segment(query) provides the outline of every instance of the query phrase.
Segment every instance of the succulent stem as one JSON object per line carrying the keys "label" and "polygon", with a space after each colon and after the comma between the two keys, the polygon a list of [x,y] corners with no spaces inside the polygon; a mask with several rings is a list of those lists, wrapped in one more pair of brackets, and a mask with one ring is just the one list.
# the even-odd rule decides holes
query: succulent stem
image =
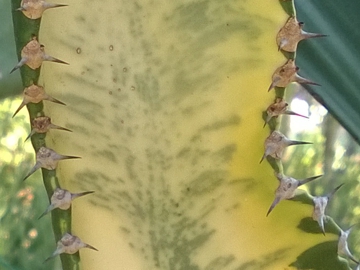
{"label": "succulent stem", "polygon": [[[19,62],[22,58],[21,54],[24,47],[35,37],[39,38],[39,33],[41,18],[35,19],[29,19],[21,12],[15,11],[21,7],[21,0],[15,0],[11,1],[13,13],[13,21],[15,36],[16,50]],[[57,240],[58,242],[65,233],[71,231],[71,208],[64,211],[54,210],[52,213],[52,222],[56,242]],[[33,69],[25,65],[20,66],[19,67],[24,88],[28,87],[34,84],[37,85],[39,79],[41,67]],[[49,200],[57,187],[60,187],[59,181],[56,174],[56,170],[52,170],[42,169],[43,178],[43,182],[48,195]],[[75,270],[80,269],[80,260],[79,253],[60,255],[63,269],[68,269]],[[18,112],[25,104],[29,112],[30,122],[37,117],[44,116],[43,107],[43,102],[41,101],[37,103],[22,104],[17,111]],[[36,153],[42,147],[46,147],[45,138],[47,134],[37,134],[37,133],[30,137]],[[50,100],[56,102],[57,100],[47,98]]]}

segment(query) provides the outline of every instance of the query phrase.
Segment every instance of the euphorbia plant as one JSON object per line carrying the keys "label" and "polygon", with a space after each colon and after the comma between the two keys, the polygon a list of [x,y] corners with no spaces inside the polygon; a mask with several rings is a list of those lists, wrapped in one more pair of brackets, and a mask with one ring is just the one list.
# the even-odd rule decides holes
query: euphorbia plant
{"label": "euphorbia plant", "polygon": [[[293,3],[289,1],[263,3],[259,1],[179,1],[172,3],[165,1],[107,1],[99,2],[78,1],[66,7],[45,12],[42,18],[26,18],[24,3],[13,1],[13,9],[22,9],[14,14],[15,34],[24,87],[45,86],[47,94],[68,104],[64,106],[42,102],[27,104],[31,121],[37,117],[51,117],[73,133],[54,131],[32,134],[31,139],[36,152],[46,146],[57,153],[81,156],[81,160],[64,162],[56,166],[45,167],[42,171],[44,183],[50,198],[58,187],[69,190],[96,191],[92,195],[76,201],[69,210],[57,209],[51,212],[56,241],[71,232],[100,251],[81,250],[82,269],[247,269],[281,269],[290,265],[300,269],[309,261],[298,255],[308,250],[311,260],[319,259],[311,247],[323,244],[324,237],[320,228],[312,235],[297,227],[299,222],[313,213],[310,205],[286,201],[278,205],[276,211],[266,218],[266,213],[273,199],[273,190],[277,185],[273,169],[284,179],[282,164],[268,156],[271,166],[258,163],[263,153],[263,143],[270,131],[262,127],[265,119],[273,131],[279,124],[278,117],[268,120],[266,110],[274,101],[282,102],[285,85],[280,85],[271,77],[275,69],[284,63],[284,55],[293,62],[295,56],[293,52],[281,54],[278,49],[286,49],[276,42],[276,34],[289,18],[295,16]],[[46,63],[41,66],[28,67],[21,52],[28,43],[36,40],[43,60],[62,61],[43,53],[46,44],[46,52],[69,62],[69,66]],[[323,255],[327,258],[320,265],[336,265],[337,269],[347,269],[348,265],[337,260],[336,245],[338,236],[326,235],[330,240],[324,244],[334,250]],[[61,254],[63,269],[80,269],[79,255]],[[296,75],[297,69],[294,65],[288,82],[305,82]],[[316,221],[306,219],[306,226],[317,225]],[[267,93],[270,84],[276,88],[274,92]],[[34,174],[26,181],[34,181],[39,175]]]}

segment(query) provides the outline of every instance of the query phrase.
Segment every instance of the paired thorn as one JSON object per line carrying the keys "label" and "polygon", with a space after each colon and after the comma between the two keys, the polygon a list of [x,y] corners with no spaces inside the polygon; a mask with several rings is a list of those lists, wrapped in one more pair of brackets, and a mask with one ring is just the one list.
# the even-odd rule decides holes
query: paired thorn
{"label": "paired thorn", "polygon": [[36,155],[36,163],[29,173],[24,177],[23,182],[37,170],[40,168],[43,168],[49,170],[54,170],[57,166],[57,165],[60,160],[71,159],[77,159],[81,157],[73,156],[67,156],[61,155],[57,153],[53,150],[49,148],[44,147],[40,147],[40,148]]}
{"label": "paired thorn", "polygon": [[276,174],[277,178],[280,182],[278,187],[275,192],[275,198],[270,207],[266,215],[267,216],[270,214],[275,207],[280,201],[293,198],[295,196],[295,192],[298,187],[316,179],[322,176],[322,175],[315,176],[301,180],[298,180],[288,176],[286,176],[282,174]]}
{"label": "paired thorn", "polygon": [[342,184],[337,187],[330,193],[324,196],[320,196],[316,197],[313,198],[314,207],[312,217],[314,221],[317,221],[322,232],[325,236],[325,232],[324,223],[326,220],[325,210],[329,201],[336,191],[340,189],[343,185],[344,184]]}
{"label": "paired thorn", "polygon": [[30,103],[38,103],[44,100],[46,100],[63,105],[65,105],[66,104],[46,94],[44,89],[43,87],[38,85],[33,84],[30,86],[25,88],[23,92],[23,101],[15,112],[12,117],[13,117],[25,106]]}
{"label": "paired thorn", "polygon": [[46,116],[42,116],[40,117],[34,118],[32,122],[32,129],[30,133],[25,140],[26,141],[33,135],[36,133],[45,133],[49,131],[51,129],[55,129],[67,131],[72,132],[72,131],[66,128],[61,127],[51,123],[51,118]]}
{"label": "paired thorn", "polygon": [[268,156],[270,156],[276,159],[281,159],[283,155],[285,148],[289,146],[295,145],[312,144],[311,142],[306,142],[290,140],[283,134],[280,132],[275,130],[267,137],[264,144],[265,148],[265,152],[260,161],[260,163]]}
{"label": "paired thorn", "polygon": [[42,0],[22,0],[20,6],[21,7],[15,10],[20,11],[22,11],[25,16],[31,19],[37,19],[41,17],[44,11],[50,8],[63,7],[69,5],[48,3]]}
{"label": "paired thorn", "polygon": [[340,232],[340,236],[338,241],[337,252],[338,256],[342,257],[346,257],[353,261],[354,263],[359,264],[359,261],[355,259],[355,258],[350,251],[348,245],[348,237],[354,225],[352,225],[349,229],[345,231],[341,230]]}
{"label": "paired thorn", "polygon": [[48,55],[45,53],[44,46],[42,45],[38,42],[36,37],[34,36],[30,42],[22,49],[21,54],[21,59],[17,65],[12,69],[10,73],[14,72],[16,70],[21,67],[25,64],[34,70],[40,67],[41,66],[43,61],[50,61],[65,64],[69,65],[68,64],[68,63]]}
{"label": "paired thorn", "polygon": [[295,61],[292,59],[288,59],[286,63],[276,69],[272,76],[272,82],[269,87],[268,90],[269,91],[275,87],[287,87],[287,85],[293,82],[296,82],[302,84],[308,84],[321,86],[318,84],[302,77],[297,74],[298,69],[300,68],[295,65]]}
{"label": "paired thorn", "polygon": [[293,115],[299,116],[305,118],[310,118],[307,116],[305,116],[294,112],[287,109],[288,108],[288,104],[283,98],[277,97],[279,98],[276,98],[275,102],[268,107],[266,111],[267,112],[267,116],[263,127],[265,127],[274,116],[275,118],[282,114]]}
{"label": "paired thorn", "polygon": [[76,236],[69,233],[65,233],[62,237],[57,243],[57,247],[53,254],[44,261],[44,263],[58,255],[65,253],[68,254],[73,254],[77,252],[82,248],[88,248],[97,251],[99,251],[94,247],[81,241],[79,237]]}
{"label": "paired thorn", "polygon": [[80,197],[90,194],[94,193],[94,191],[91,191],[79,193],[72,193],[67,190],[59,188],[56,188],[50,200],[52,202],[49,206],[45,211],[38,219],[42,218],[45,215],[51,211],[57,208],[62,209],[60,210],[65,210],[69,209],[73,200]]}
{"label": "paired thorn", "polygon": [[312,38],[321,37],[325,37],[326,35],[315,33],[310,33],[306,32],[302,29],[304,25],[304,23],[300,22],[297,21],[296,17],[292,16],[288,18],[288,19],[284,26],[280,29],[276,37],[276,41],[278,46],[278,50],[280,50],[288,52],[295,52],[297,48],[298,43],[302,40]]}

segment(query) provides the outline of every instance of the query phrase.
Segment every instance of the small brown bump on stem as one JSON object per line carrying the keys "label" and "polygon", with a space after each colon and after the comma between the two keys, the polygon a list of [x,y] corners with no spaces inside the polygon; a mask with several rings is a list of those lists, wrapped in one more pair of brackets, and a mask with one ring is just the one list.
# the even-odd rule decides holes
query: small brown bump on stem
{"label": "small brown bump on stem", "polygon": [[298,180],[288,176],[284,175],[280,173],[276,175],[278,180],[280,182],[278,187],[275,192],[275,198],[270,207],[268,211],[266,216],[268,216],[274,208],[280,201],[290,199],[294,197],[295,196],[295,192],[298,187],[304,184],[314,180],[322,176],[322,175],[312,177],[301,180]]}
{"label": "small brown bump on stem", "polygon": [[292,59],[288,59],[285,64],[281,66],[276,69],[272,76],[272,82],[269,87],[268,91],[275,87],[287,87],[287,85],[293,82],[296,82],[301,84],[305,84],[320,85],[316,83],[306,79],[298,75],[297,72],[300,69],[295,65],[295,61]]}
{"label": "small brown bump on stem", "polygon": [[73,254],[77,252],[82,248],[88,248],[97,251],[99,251],[94,247],[81,241],[79,237],[76,236],[69,233],[65,233],[62,237],[57,243],[57,247],[53,254],[44,261],[45,262],[51,259],[56,256],[64,253],[69,254]]}
{"label": "small brown bump on stem", "polygon": [[324,224],[326,217],[325,213],[326,207],[330,199],[334,194],[339,189],[344,185],[342,184],[337,187],[330,193],[325,196],[321,196],[315,197],[313,199],[314,207],[312,217],[314,221],[317,221],[322,232],[325,236],[325,231]]}
{"label": "small brown bump on stem", "polygon": [[293,145],[309,144],[313,144],[310,142],[306,142],[289,140],[285,135],[280,132],[275,130],[267,137],[264,144],[265,151],[260,161],[260,163],[268,156],[270,156],[276,159],[281,159],[283,155],[283,153],[286,147]]}
{"label": "small brown bump on stem", "polygon": [[277,118],[279,115],[283,114],[294,115],[299,116],[304,118],[308,118],[308,117],[294,112],[289,110],[287,110],[288,106],[288,104],[283,98],[277,97],[274,103],[273,103],[266,109],[267,116],[265,120],[264,127],[265,127],[268,122],[274,117]]}
{"label": "small brown bump on stem", "polygon": [[33,84],[25,88],[23,92],[23,100],[22,102],[12,117],[13,117],[26,105],[30,103],[38,103],[44,100],[47,100],[56,103],[64,105],[66,104],[46,94],[44,89],[43,87],[38,85]]}
{"label": "small brown bump on stem", "polygon": [[24,177],[24,181],[37,170],[40,168],[43,168],[48,170],[52,170],[56,169],[57,165],[60,160],[71,159],[78,159],[81,157],[73,156],[67,156],[61,155],[57,153],[53,150],[49,148],[42,146],[39,150],[36,155],[36,163],[29,173]]}
{"label": "small brown bump on stem", "polygon": [[25,140],[25,141],[29,139],[30,137],[36,133],[45,133],[49,131],[51,129],[57,129],[72,132],[72,131],[66,128],[61,127],[51,123],[51,118],[46,116],[39,116],[41,117],[37,117],[32,120],[32,129],[30,133]]}
{"label": "small brown bump on stem", "polygon": [[65,189],[58,188],[60,187],[56,188],[50,200],[52,202],[51,203],[44,213],[39,217],[39,219],[54,209],[58,208],[62,210],[66,210],[70,208],[72,201],[77,198],[93,193],[95,191],[91,191],[79,193],[72,193]]}
{"label": "small brown bump on stem", "polygon": [[48,55],[45,53],[44,46],[42,45],[38,42],[36,37],[34,36],[30,42],[28,42],[26,46],[22,49],[21,54],[21,59],[17,65],[12,69],[10,73],[11,73],[19,68],[25,64],[34,70],[39,68],[42,64],[43,61],[50,61],[65,64],[69,65],[68,64],[68,63]]}
{"label": "small brown bump on stem", "polygon": [[44,11],[50,8],[63,7],[69,5],[59,4],[47,3],[46,1],[40,0],[22,0],[20,6],[17,10],[22,12],[27,18],[32,19],[37,19],[41,17]]}
{"label": "small brown bump on stem", "polygon": [[298,43],[302,40],[312,38],[318,37],[322,37],[326,36],[326,35],[314,33],[310,33],[306,32],[302,29],[304,24],[305,23],[299,22],[297,21],[296,17],[292,16],[290,17],[289,17],[285,24],[279,31],[276,37],[276,41],[278,46],[278,50],[282,50],[288,52],[295,52],[297,48]]}

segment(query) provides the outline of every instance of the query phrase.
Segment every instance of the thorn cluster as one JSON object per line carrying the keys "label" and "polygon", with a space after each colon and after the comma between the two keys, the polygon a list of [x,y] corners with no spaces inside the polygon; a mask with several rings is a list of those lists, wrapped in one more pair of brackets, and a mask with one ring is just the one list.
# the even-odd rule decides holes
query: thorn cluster
{"label": "thorn cluster", "polygon": [[[319,84],[304,78],[298,75],[299,68],[295,64],[295,54],[299,42],[307,39],[326,36],[322,34],[310,33],[303,30],[304,23],[298,21],[295,15],[289,17],[276,36],[276,43],[279,51],[282,51],[287,58],[286,62],[276,69],[272,76],[268,92],[274,88],[279,88],[276,94],[275,101],[268,107],[264,118],[265,122],[264,127],[268,124],[273,117],[276,121],[279,116],[284,114],[295,115],[306,118],[307,117],[288,110],[288,103],[283,100],[284,91],[290,83],[295,83],[302,84],[319,85]],[[268,216],[276,206],[283,200],[288,200],[294,198],[298,187],[316,179],[320,177],[321,175],[299,180],[283,174],[281,162],[285,148],[291,145],[304,144],[310,144],[309,142],[293,141],[288,138],[273,127],[275,125],[269,125],[271,130],[270,135],[264,140],[265,151],[260,163],[266,158],[271,157],[280,162],[276,170],[276,174],[279,184],[275,192],[275,197],[266,215]],[[332,192],[322,196],[313,196],[308,194],[312,199],[313,206],[312,219],[317,222],[322,233],[325,235],[325,224],[330,217],[326,216],[326,208],[334,194],[344,185],[342,184],[335,188]],[[356,264],[356,269],[360,269],[360,262],[351,254],[348,244],[348,237],[353,226],[344,232],[341,228],[338,243],[337,255],[343,257],[348,258]],[[292,0],[280,0],[284,2]],[[271,163],[271,158],[267,160]]]}
{"label": "thorn cluster", "polygon": [[[25,68],[24,73],[28,71],[24,66],[36,71],[32,73],[37,75],[29,75],[31,84],[26,83],[23,93],[23,99],[20,105],[13,115],[13,117],[24,107],[31,103],[35,104],[40,103],[45,100],[64,105],[64,103],[46,94],[44,88],[36,83],[40,72],[41,67],[44,61],[49,61],[68,65],[68,63],[51,56],[45,53],[44,45],[40,44],[37,38],[38,32],[29,37],[27,44],[21,50],[18,64],[12,69],[10,73],[16,70]],[[80,157],[72,156],[62,155],[47,147],[42,139],[35,147],[39,149],[36,154],[36,162],[30,171],[23,179],[24,181],[40,168],[47,170],[56,170],[59,161],[67,159],[77,159]],[[39,219],[54,209],[69,210],[73,200],[77,198],[95,192],[93,191],[78,193],[72,193],[65,189],[60,188],[57,178],[55,179],[55,187],[51,186],[53,193],[50,199],[51,203]],[[61,238],[57,243],[57,248],[49,258],[44,261],[47,261],[57,255],[64,253],[69,254],[73,254],[77,252],[82,248],[89,248],[97,251],[97,249],[83,242],[76,236],[66,232],[62,237],[56,234],[56,238]],[[13,8],[22,12],[24,16],[31,20],[35,20],[40,19],[44,11],[51,8],[62,7],[67,5],[48,3],[43,0],[22,0],[19,8]],[[39,111],[37,113],[33,113],[29,110],[32,121],[32,129],[25,141],[35,134],[46,134],[49,130],[54,129],[69,131],[69,129],[53,124],[50,117],[44,115],[43,111]],[[61,227],[59,231],[70,231],[71,220],[62,220],[61,224],[55,224],[54,226]],[[70,258],[71,263],[75,264],[74,258]]]}

